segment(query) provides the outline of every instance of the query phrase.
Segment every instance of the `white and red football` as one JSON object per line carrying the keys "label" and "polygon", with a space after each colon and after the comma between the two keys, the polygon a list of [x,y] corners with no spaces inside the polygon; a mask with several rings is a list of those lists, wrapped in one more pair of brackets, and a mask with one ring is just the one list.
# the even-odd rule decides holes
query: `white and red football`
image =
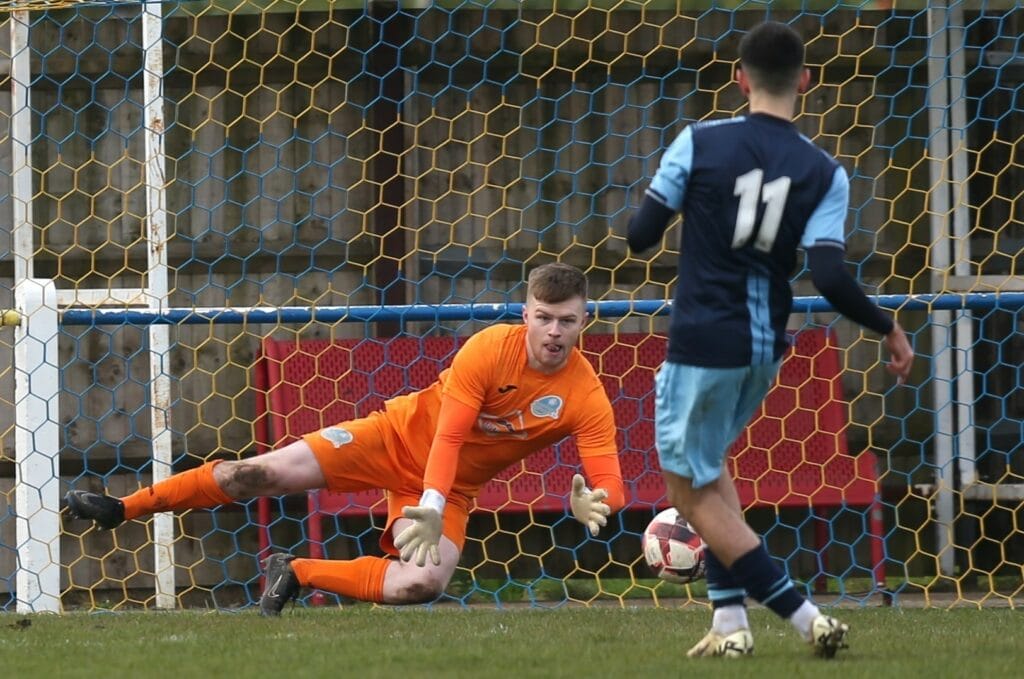
{"label": "white and red football", "polygon": [[642,549],[647,564],[659,578],[673,583],[684,584],[700,579],[705,573],[704,545],[700,537],[675,508],[669,508],[656,515],[642,534]]}

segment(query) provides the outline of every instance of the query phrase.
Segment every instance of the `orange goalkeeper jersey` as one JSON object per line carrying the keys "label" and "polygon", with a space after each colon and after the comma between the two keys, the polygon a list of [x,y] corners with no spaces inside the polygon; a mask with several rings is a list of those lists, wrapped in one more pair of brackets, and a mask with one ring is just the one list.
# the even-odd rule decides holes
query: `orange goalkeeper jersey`
{"label": "orange goalkeeper jersey", "polygon": [[405,450],[396,453],[407,456],[402,465],[413,475],[422,476],[437,426],[437,419],[442,393],[479,411],[476,421],[466,435],[460,451],[452,490],[474,498],[481,487],[508,466],[570,435],[574,436],[581,457],[617,454],[614,417],[610,402],[594,370],[577,348],[573,347],[564,367],[554,374],[545,374],[528,367],[525,325],[496,324],[471,336],[455,356],[451,367],[443,371],[435,384],[421,391],[391,399],[386,403],[384,414]]}

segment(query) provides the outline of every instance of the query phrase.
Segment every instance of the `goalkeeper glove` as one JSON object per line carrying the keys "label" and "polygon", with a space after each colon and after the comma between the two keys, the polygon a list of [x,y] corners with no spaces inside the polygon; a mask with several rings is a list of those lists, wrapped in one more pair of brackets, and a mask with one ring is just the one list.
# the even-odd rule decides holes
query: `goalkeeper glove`
{"label": "goalkeeper glove", "polygon": [[395,547],[400,550],[400,560],[407,562],[415,559],[416,565],[421,567],[425,565],[428,552],[434,565],[440,565],[439,541],[442,534],[442,515],[445,502],[445,498],[435,490],[429,489],[423,493],[419,506],[407,506],[403,508],[403,516],[414,521],[395,538]]}
{"label": "goalkeeper glove", "polygon": [[607,497],[607,491],[600,489],[592,491],[586,487],[584,477],[577,473],[572,480],[572,491],[570,499],[571,510],[576,520],[588,527],[592,536],[596,536],[601,528],[607,524],[607,517],[610,512],[610,507],[602,501]]}

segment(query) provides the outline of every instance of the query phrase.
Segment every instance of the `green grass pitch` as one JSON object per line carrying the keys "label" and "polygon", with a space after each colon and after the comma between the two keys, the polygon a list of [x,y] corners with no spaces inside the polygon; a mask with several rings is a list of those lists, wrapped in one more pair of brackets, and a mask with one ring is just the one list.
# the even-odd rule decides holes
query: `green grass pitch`
{"label": "green grass pitch", "polygon": [[4,677],[221,677],[244,676],[463,677],[715,677],[994,677],[1022,676],[1024,661],[1024,623],[1018,610],[845,608],[835,614],[851,624],[851,648],[832,662],[815,658],[788,625],[760,609],[750,611],[756,647],[754,658],[686,660],[684,651],[704,634],[711,615],[703,607],[475,610],[419,607],[400,609],[354,606],[341,609],[288,608],[280,619],[261,619],[253,609],[240,612],[138,612],[53,615],[0,614],[0,656]]}

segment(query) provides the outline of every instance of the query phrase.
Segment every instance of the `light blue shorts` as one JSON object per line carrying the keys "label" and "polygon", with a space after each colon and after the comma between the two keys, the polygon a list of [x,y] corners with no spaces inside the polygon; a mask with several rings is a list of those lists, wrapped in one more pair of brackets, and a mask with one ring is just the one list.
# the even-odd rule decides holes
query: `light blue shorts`
{"label": "light blue shorts", "polygon": [[662,469],[692,480],[693,487],[697,488],[713,482],[721,475],[728,450],[761,404],[775,380],[781,362],[732,368],[708,368],[665,362],[659,369],[655,379],[656,393],[656,444]]}

